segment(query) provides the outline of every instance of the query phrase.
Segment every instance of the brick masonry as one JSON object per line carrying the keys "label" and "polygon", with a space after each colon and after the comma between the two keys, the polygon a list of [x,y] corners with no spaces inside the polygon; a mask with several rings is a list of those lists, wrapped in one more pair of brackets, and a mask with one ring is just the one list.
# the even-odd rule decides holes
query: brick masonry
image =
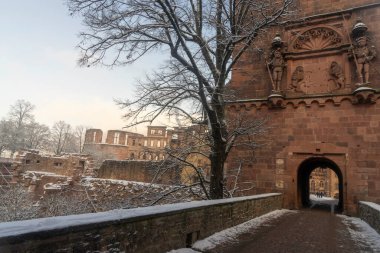
{"label": "brick masonry", "polygon": [[[233,118],[237,114],[243,114],[247,118],[267,118],[267,131],[263,146],[256,150],[254,159],[244,164],[241,181],[252,181],[255,187],[248,192],[252,194],[277,191],[284,192],[284,207],[289,208],[302,208],[301,172],[303,163],[313,159],[322,165],[327,161],[334,166],[335,170],[340,176],[342,210],[350,214],[356,214],[359,200],[380,203],[380,57],[374,58],[370,63],[370,87],[374,90],[364,101],[354,92],[358,78],[354,63],[348,56],[350,41],[347,35],[359,17],[368,26],[368,46],[373,46],[380,52],[380,31],[378,27],[380,16],[380,3],[376,1],[353,1],[309,0],[307,1],[296,1],[300,11],[293,22],[285,23],[281,26],[270,29],[259,37],[255,46],[244,55],[233,71],[232,80],[229,86],[236,96],[235,102],[231,102],[228,107],[228,115]],[[281,84],[283,100],[279,101],[270,100],[271,84],[263,52],[270,53],[270,46],[276,32],[279,32],[285,45],[284,54],[287,62]],[[327,27],[341,35],[341,46],[321,49],[301,50],[291,48],[298,35],[310,30],[324,29]],[[302,92],[290,92],[293,71],[297,65],[305,68],[305,82],[309,84]],[[329,78],[328,68],[334,60],[341,65],[345,81],[340,89],[334,91],[334,84]],[[245,150],[234,149],[231,154],[227,166],[228,170],[232,170],[238,166],[234,159],[239,158],[247,158]],[[318,47],[317,39],[310,47]]]}
{"label": "brick masonry", "polygon": [[105,160],[97,172],[97,177],[102,178],[109,179],[113,179],[133,181],[151,183],[154,178],[156,183],[171,184],[179,183],[180,175],[180,170],[171,170],[168,172],[161,175],[156,175],[157,171],[155,167],[158,162],[152,161],[138,161],[126,160],[122,161],[116,160]]}
{"label": "brick masonry", "polygon": [[[125,210],[118,210],[117,214],[113,211],[103,213],[79,215],[64,217],[56,217],[27,221],[0,224],[0,252],[4,253],[13,252],[36,252],[40,253],[49,252],[73,252],[77,253],[86,252],[138,252],[142,253],[149,252],[166,252],[172,249],[183,248],[198,239],[202,239],[222,230],[239,224],[264,214],[282,208],[282,194],[269,194],[220,200],[202,201]],[[41,224],[52,224],[52,227],[39,228]],[[81,221],[85,216],[88,222]],[[79,221],[81,225],[76,225]]]}

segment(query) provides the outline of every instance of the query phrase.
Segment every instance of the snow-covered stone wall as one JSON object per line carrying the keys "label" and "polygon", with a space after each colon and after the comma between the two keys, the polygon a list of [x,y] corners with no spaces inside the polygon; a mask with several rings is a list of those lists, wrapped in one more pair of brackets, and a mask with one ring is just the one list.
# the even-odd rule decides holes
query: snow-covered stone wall
{"label": "snow-covered stone wall", "polygon": [[0,252],[4,253],[9,252],[140,252],[164,252],[174,249],[189,246],[196,240],[205,238],[217,232],[242,223],[254,218],[282,207],[282,194],[273,193],[244,197],[217,200],[199,201],[131,209],[120,209],[99,213],[54,217],[23,221],[0,223]]}
{"label": "snow-covered stone wall", "polygon": [[375,203],[369,202],[360,201],[359,204],[359,217],[363,220],[365,221],[374,229],[380,234],[380,205]]}

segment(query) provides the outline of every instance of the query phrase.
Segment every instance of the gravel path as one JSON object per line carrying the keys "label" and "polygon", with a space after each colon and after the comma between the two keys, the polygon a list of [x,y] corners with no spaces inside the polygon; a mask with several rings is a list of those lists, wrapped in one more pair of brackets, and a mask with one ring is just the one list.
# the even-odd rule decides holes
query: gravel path
{"label": "gravel path", "polygon": [[373,252],[366,249],[360,249],[351,238],[346,225],[342,222],[342,218],[324,210],[314,210],[307,209],[294,213],[286,214],[276,219],[273,219],[257,230],[242,234],[238,238],[238,243],[225,246],[220,246],[209,251],[211,253],[267,253],[305,253],[309,252],[334,253],[346,253]]}

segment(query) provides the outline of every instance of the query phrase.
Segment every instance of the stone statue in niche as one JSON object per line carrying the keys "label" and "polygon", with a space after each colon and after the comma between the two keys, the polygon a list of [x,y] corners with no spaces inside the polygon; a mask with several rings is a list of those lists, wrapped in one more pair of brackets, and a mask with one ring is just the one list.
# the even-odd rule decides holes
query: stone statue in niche
{"label": "stone statue in niche", "polygon": [[302,66],[297,66],[295,70],[292,74],[291,81],[291,85],[290,90],[294,92],[302,92],[301,88],[300,90],[300,85],[301,85],[304,79],[304,70]]}
{"label": "stone statue in niche", "polygon": [[357,85],[369,84],[369,75],[370,63],[376,56],[376,51],[374,47],[369,47],[367,44],[367,35],[366,37],[367,26],[359,20],[358,20],[352,31],[353,36],[355,39],[356,44],[352,46],[349,50],[349,58],[354,59],[355,65],[359,79],[359,84]]}
{"label": "stone statue in niche", "polygon": [[329,73],[331,78],[329,79],[331,80],[335,83],[336,87],[336,90],[340,89],[345,86],[344,85],[345,80],[342,68],[336,61],[333,61],[330,66]]}
{"label": "stone statue in niche", "polygon": [[272,49],[271,53],[270,60],[271,61],[267,62],[267,66],[271,81],[272,85],[272,92],[276,93],[280,93],[281,91],[281,82],[283,75],[284,69],[286,65],[283,55],[282,50],[282,48],[283,42],[278,32],[272,42]]}
{"label": "stone statue in niche", "polygon": [[273,87],[274,91],[276,92],[280,92],[281,88],[281,82],[283,74],[284,67],[286,66],[285,61],[282,54],[281,49],[282,48],[277,48],[277,49],[273,51],[272,55],[271,60],[269,63],[272,73]]}

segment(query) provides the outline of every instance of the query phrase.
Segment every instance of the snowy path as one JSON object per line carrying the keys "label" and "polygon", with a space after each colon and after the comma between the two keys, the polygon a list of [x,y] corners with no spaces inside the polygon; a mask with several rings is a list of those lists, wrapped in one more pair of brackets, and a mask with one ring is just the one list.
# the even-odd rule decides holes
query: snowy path
{"label": "snowy path", "polygon": [[325,211],[317,210],[303,210],[298,212],[281,210],[269,214],[264,217],[260,217],[238,226],[216,234],[203,240],[196,242],[193,246],[193,250],[189,249],[183,249],[170,252],[173,253],[189,253],[193,252],[224,253],[246,253],[251,252],[260,253],[273,252],[280,253],[284,252],[299,253],[318,252],[331,253],[335,252],[344,253],[357,253],[362,252],[375,253],[380,252],[380,235],[359,219],[340,215],[335,215]]}

